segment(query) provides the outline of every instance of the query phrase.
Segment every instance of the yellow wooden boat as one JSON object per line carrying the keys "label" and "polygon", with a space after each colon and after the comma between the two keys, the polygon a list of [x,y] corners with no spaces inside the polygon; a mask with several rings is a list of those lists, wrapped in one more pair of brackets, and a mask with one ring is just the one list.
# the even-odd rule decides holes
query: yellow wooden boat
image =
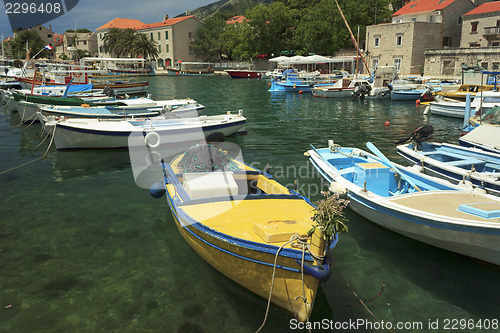
{"label": "yellow wooden boat", "polygon": [[[330,270],[325,261],[327,254],[337,245],[338,237],[332,239],[328,250],[323,235],[323,231],[318,227],[310,237],[306,236],[313,224],[314,207],[309,200],[293,190],[289,190],[271,178],[272,176],[234,159],[210,145],[197,145],[175,159],[169,164],[162,162],[164,177],[161,187],[151,190],[152,196],[159,197],[166,193],[167,200],[179,231],[188,244],[208,263],[223,274],[244,287],[269,301],[301,321],[308,321],[313,307],[319,281],[328,278]],[[209,151],[212,156],[217,154],[227,161],[226,166],[210,167],[213,172],[206,172],[196,166],[196,173],[186,167],[186,156],[194,149]],[[193,155],[199,156],[199,151]]]}
{"label": "yellow wooden boat", "polygon": [[495,89],[495,85],[486,85],[462,84],[457,90],[453,91],[443,91],[435,92],[435,95],[456,100],[465,101],[467,94],[470,94],[472,98],[474,96],[482,91],[491,91]]}

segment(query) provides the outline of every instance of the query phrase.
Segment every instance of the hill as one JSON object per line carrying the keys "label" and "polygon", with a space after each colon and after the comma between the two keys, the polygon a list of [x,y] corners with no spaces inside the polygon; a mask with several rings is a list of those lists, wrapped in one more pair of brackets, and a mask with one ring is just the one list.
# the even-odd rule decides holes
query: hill
{"label": "hill", "polygon": [[[212,16],[217,13],[232,15],[244,15],[246,11],[260,4],[269,4],[274,2],[274,0],[221,0],[205,6],[189,11],[187,15],[194,15],[202,21]],[[186,13],[176,16],[178,17],[187,16]]]}

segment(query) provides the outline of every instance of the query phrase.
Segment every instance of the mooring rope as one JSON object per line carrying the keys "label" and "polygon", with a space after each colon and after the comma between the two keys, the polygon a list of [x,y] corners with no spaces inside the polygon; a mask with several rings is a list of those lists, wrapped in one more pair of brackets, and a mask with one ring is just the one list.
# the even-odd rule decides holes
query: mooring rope
{"label": "mooring rope", "polygon": [[[15,167],[0,172],[0,175],[14,170],[19,168],[30,164],[41,159],[45,158],[45,157],[49,150],[53,142],[54,135],[57,125],[56,123],[54,126],[53,132],[52,130],[51,140],[45,152],[42,156],[35,159],[31,161],[27,162]],[[39,146],[38,144],[37,148]]]}
{"label": "mooring rope", "polygon": [[[376,320],[383,326],[381,327],[385,327],[387,331],[393,333],[393,331],[382,324],[382,321],[376,317],[374,313],[366,306],[365,302],[361,299],[350,285],[348,281],[346,280],[338,269],[334,262],[332,262],[332,264],[339,275],[346,284],[346,285],[351,291],[358,300],[372,316],[375,320]],[[382,292],[381,290],[380,295]]]}
{"label": "mooring rope", "polygon": [[300,239],[300,236],[298,234],[294,234],[288,241],[280,246],[276,253],[274,262],[273,271],[270,290],[268,300],[265,316],[263,321],[261,325],[256,332],[256,333],[260,332],[263,328],[267,320],[268,315],[270,307],[273,289],[274,287],[275,274],[276,272],[277,262],[279,255],[279,254],[284,247],[292,242],[297,239]]}

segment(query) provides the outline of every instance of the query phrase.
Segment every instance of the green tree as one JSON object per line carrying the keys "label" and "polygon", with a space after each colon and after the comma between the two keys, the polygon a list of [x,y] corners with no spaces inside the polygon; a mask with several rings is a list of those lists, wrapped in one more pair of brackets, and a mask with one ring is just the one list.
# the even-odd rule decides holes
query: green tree
{"label": "green tree", "polygon": [[[11,53],[14,57],[19,58],[26,58],[26,42],[28,42],[28,46],[30,50],[30,57],[34,56],[34,55],[46,45],[40,36],[36,31],[24,30],[17,34],[13,41],[10,43]],[[36,57],[42,57],[46,56],[48,51],[44,50]]]}
{"label": "green tree", "polygon": [[76,33],[90,33],[91,31],[85,28],[83,29],[78,29],[77,28]]}
{"label": "green tree", "polygon": [[82,50],[78,49],[72,53],[72,60],[77,60],[77,61],[84,57],[90,56],[89,52],[85,50]]}
{"label": "green tree", "polygon": [[247,22],[244,22],[240,24],[232,24],[227,26],[222,35],[221,38],[223,53],[231,60],[248,60],[255,56],[258,52],[254,52],[253,41],[253,34],[251,28]]}
{"label": "green tree", "polygon": [[157,43],[149,38],[144,34],[139,33],[133,44],[132,49],[132,53],[138,55],[142,55],[144,59],[148,58],[153,59],[158,58],[158,48]]}
{"label": "green tree", "polygon": [[221,15],[215,15],[205,21],[203,26],[199,28],[197,37],[193,45],[192,44],[193,51],[196,55],[204,57],[208,60],[215,61],[221,59],[224,52],[222,35],[223,35],[226,28],[226,18]]}
{"label": "green tree", "polygon": [[246,15],[249,20],[249,24],[253,34],[252,44],[253,48],[251,52],[253,56],[260,54],[277,54],[284,49],[289,49],[292,45],[294,19],[295,13],[281,2],[275,2],[268,6],[259,5],[248,11]]}

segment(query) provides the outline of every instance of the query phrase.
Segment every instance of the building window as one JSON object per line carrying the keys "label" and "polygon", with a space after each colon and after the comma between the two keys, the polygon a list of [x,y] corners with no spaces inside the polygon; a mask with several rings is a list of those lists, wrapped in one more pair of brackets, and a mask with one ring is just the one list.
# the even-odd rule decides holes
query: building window
{"label": "building window", "polygon": [[490,42],[492,43],[488,46],[496,47],[500,46],[500,42],[496,41],[498,42]]}
{"label": "building window", "polygon": [[498,70],[499,68],[499,62],[493,62],[492,65],[492,70]]}
{"label": "building window", "polygon": [[161,53],[161,45],[158,45],[158,53]]}
{"label": "building window", "polygon": [[374,39],[374,47],[379,47],[380,45],[380,36],[375,36]]}
{"label": "building window", "polygon": [[416,22],[416,18],[414,16],[411,20],[411,21]]}
{"label": "building window", "polygon": [[399,58],[394,58],[394,66],[397,72],[399,72],[401,67],[401,60],[403,59]]}
{"label": "building window", "polygon": [[478,22],[471,22],[471,33],[477,33]]}
{"label": "building window", "polygon": [[162,39],[161,38],[161,32],[158,32],[158,40]]}
{"label": "building window", "polygon": [[500,20],[497,20],[496,25],[497,27],[500,26]]}
{"label": "building window", "polygon": [[480,45],[481,44],[477,43],[472,42],[474,43],[469,43],[469,47],[480,47]]}
{"label": "building window", "polygon": [[151,31],[150,35],[150,39],[153,40],[153,34]]}
{"label": "building window", "polygon": [[396,46],[402,46],[402,42],[403,34],[398,33],[400,34],[396,34]]}
{"label": "building window", "polygon": [[87,45],[87,41],[83,41],[83,45]]}
{"label": "building window", "polygon": [[165,39],[168,40],[169,36],[167,35],[169,35],[168,31],[165,31]]}
{"label": "building window", "polygon": [[193,50],[191,46],[189,46],[189,53],[190,55],[194,54]]}
{"label": "building window", "polygon": [[452,38],[449,36],[444,36],[443,39],[442,46],[449,46],[447,47],[451,46],[451,42]]}
{"label": "building window", "polygon": [[488,63],[487,62],[483,62],[482,64],[481,62],[481,67],[485,69],[486,71],[488,68]]}
{"label": "building window", "polygon": [[376,70],[378,66],[379,62],[379,59],[377,58],[373,58],[372,61],[372,66],[373,70]]}
{"label": "building window", "polygon": [[103,53],[103,48],[101,45],[99,48],[99,52],[102,53]]}
{"label": "building window", "polygon": [[169,44],[166,44],[166,53],[169,53]]}
{"label": "building window", "polygon": [[430,15],[429,18],[429,22],[434,22],[435,20],[434,15]]}

